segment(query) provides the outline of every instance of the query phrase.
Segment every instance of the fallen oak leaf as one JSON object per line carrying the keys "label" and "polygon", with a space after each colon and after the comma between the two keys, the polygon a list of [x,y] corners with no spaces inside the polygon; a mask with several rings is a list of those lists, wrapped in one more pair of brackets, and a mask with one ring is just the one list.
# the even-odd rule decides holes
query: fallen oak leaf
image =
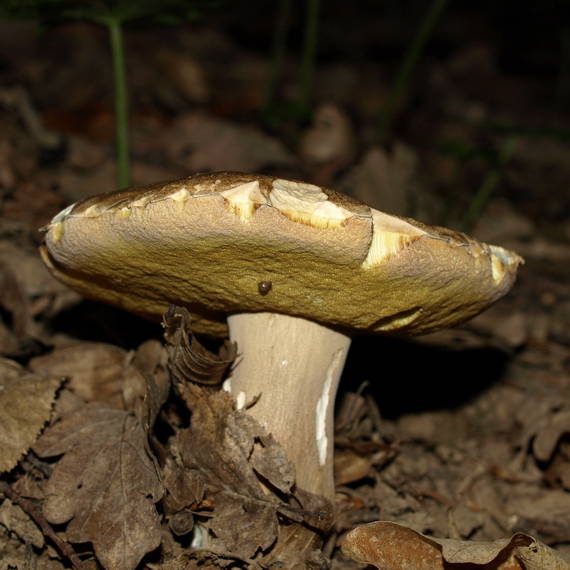
{"label": "fallen oak leaf", "polygon": [[128,570],[135,568],[145,554],[157,548],[161,541],[160,520],[154,504],[162,497],[163,489],[153,458],[148,455],[147,436],[142,426],[134,416],[122,410],[113,409],[98,403],[91,403],[73,412],[45,431],[34,447],[35,452],[42,458],[65,454],[55,465],[51,476],[46,485],[45,518],[54,525],[70,521],[66,529],[66,537],[72,543],[92,542],[98,560],[107,569]]}
{"label": "fallen oak leaf", "polygon": [[58,389],[64,379],[52,376],[44,376],[27,371],[14,361],[0,358],[0,472],[10,471],[35,442],[43,426],[49,419]]}
{"label": "fallen oak leaf", "polygon": [[570,563],[562,559],[559,554],[531,536],[523,533],[517,533],[510,538],[497,540],[492,542],[466,541],[428,537],[408,527],[388,521],[378,521],[357,527],[346,535],[341,546],[344,554],[355,561],[372,565],[382,570],[451,570],[455,568],[464,568],[466,564],[486,570],[570,570]]}

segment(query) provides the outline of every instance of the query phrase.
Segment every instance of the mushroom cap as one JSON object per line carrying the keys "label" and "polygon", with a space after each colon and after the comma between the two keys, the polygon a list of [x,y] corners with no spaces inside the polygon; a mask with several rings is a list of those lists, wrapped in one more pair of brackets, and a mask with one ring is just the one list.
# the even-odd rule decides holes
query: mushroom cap
{"label": "mushroom cap", "polygon": [[306,318],[344,331],[419,334],[454,325],[477,314],[506,293],[514,281],[521,257],[500,247],[484,244],[457,232],[382,213],[333,190],[271,176],[223,172],[198,175],[176,181],[99,195],[81,201],[60,212],[46,228],[45,243],[41,249],[43,260],[57,278],[86,297],[106,302],[150,318],[159,318],[171,302],[188,308],[194,317],[193,330],[214,335],[225,334],[227,314],[266,311]]}

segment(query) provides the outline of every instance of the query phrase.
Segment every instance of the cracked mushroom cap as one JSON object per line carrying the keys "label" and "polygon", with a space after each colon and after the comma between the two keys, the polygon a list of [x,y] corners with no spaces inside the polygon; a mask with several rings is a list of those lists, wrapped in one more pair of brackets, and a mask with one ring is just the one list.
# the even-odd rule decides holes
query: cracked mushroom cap
{"label": "cracked mushroom cap", "polygon": [[512,286],[521,257],[498,246],[487,245],[453,231],[382,213],[335,191],[308,184],[268,176],[233,173],[216,173],[199,175],[168,183],[100,195],[80,201],[57,214],[48,226],[42,251],[43,261],[57,278],[90,299],[103,301],[148,317],[159,318],[170,303],[186,306],[194,316],[193,330],[215,335],[225,334],[227,314],[266,311],[298,316],[350,332],[419,334],[450,326],[470,318],[504,295]]}

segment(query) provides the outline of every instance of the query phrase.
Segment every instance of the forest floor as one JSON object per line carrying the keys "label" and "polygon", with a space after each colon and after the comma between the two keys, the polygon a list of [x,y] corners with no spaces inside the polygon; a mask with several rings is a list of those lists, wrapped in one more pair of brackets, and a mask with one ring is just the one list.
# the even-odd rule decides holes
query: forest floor
{"label": "forest floor", "polygon": [[[276,107],[261,120],[270,57],[205,24],[191,31],[134,30],[126,37],[132,112],[132,169],[134,185],[174,179],[199,171],[229,170],[275,174],[340,189],[383,211],[468,231],[478,239],[517,251],[526,261],[509,296],[463,326],[412,340],[364,337],[354,339],[338,398],[335,466],[337,519],[325,552],[335,568],[364,568],[367,564],[349,560],[338,548],[349,530],[362,522],[391,521],[428,536],[489,543],[523,532],[570,560],[570,151],[570,121],[546,102],[544,83],[535,77],[503,73],[491,42],[468,42],[425,64],[404,101],[389,144],[378,140],[376,125],[391,86],[372,56],[355,64],[337,57],[317,67],[313,111],[304,122]],[[0,23],[0,324],[0,569],[87,567],[252,567],[261,546],[271,543],[278,511],[263,512],[264,529],[236,515],[227,497],[216,512],[200,482],[180,484],[181,468],[172,458],[172,445],[183,456],[184,406],[195,412],[197,394],[170,395],[162,327],[84,300],[51,277],[40,260],[41,227],[71,202],[116,188],[113,140],[112,79],[104,31],[86,24],[69,24],[40,33],[29,24]],[[212,523],[226,539],[226,550],[213,555],[188,556],[193,522]],[[454,559],[488,569],[498,569],[502,544],[487,547],[482,558]],[[294,64],[287,60],[279,89],[293,99],[299,90]],[[111,479],[115,456],[135,449],[119,489]],[[542,565],[517,559],[515,568],[567,568],[553,558]],[[494,191],[481,210],[476,207],[487,188]],[[229,536],[229,526],[242,528],[239,541]]]}

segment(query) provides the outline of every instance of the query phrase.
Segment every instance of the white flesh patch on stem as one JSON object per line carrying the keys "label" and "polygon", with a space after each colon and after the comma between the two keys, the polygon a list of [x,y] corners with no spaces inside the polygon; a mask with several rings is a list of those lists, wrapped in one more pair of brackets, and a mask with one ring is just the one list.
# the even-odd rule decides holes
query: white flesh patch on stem
{"label": "white flesh patch on stem", "polygon": [[246,394],[244,391],[240,391],[236,397],[236,408],[237,410],[241,410],[245,408],[246,402]]}
{"label": "white flesh patch on stem", "polygon": [[317,403],[315,412],[315,433],[318,452],[319,462],[321,466],[326,463],[328,451],[327,422],[329,405],[332,405],[331,398],[331,390],[334,379],[338,378],[337,371],[340,364],[340,359],[344,360],[344,355],[341,350],[337,350],[332,359],[326,373],[326,377],[322,393]]}

